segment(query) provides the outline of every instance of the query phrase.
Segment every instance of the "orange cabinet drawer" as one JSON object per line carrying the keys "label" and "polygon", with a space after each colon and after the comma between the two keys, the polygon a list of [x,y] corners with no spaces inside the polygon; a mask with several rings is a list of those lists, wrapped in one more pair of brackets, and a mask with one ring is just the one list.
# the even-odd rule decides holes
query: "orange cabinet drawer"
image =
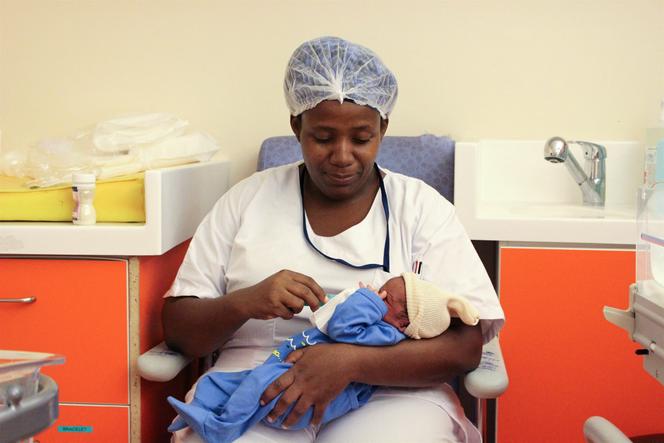
{"label": "orange cabinet drawer", "polygon": [[60,402],[128,404],[128,359],[127,262],[123,260],[4,258],[0,260],[0,299],[36,296],[36,301],[30,304],[0,303],[0,349],[24,350],[57,353],[67,357],[64,365],[44,368],[44,372],[58,382]]}
{"label": "orange cabinet drawer", "polygon": [[123,407],[80,405],[59,405],[59,417],[52,426],[35,437],[35,443],[72,443],[81,442],[92,443],[96,442],[103,443],[121,443],[129,441],[129,407]]}

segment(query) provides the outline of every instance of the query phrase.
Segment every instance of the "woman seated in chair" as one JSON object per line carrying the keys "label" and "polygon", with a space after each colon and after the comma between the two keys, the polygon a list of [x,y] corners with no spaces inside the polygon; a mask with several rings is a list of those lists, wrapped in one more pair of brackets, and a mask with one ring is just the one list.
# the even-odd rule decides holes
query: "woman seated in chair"
{"label": "woman seated in chair", "polygon": [[[396,78],[371,50],[338,38],[326,37],[306,42],[296,49],[288,64],[284,86],[292,130],[301,144],[304,161],[259,172],[236,184],[219,201],[198,228],[164,305],[163,317],[166,342],[189,356],[204,356],[221,347],[220,357],[211,370],[236,371],[251,369],[264,361],[276,344],[308,327],[309,306],[316,308],[327,296],[363,280],[378,288],[391,277],[410,271],[417,262],[422,278],[468,298],[479,309],[480,323],[472,327],[455,320],[446,332],[434,338],[402,341],[395,346],[369,347],[343,343],[322,344],[297,350],[289,355],[290,368],[267,388],[260,399],[265,403],[282,394],[268,417],[275,419],[292,407],[280,430],[257,423],[237,441],[312,442],[387,442],[480,441],[479,433],[466,418],[455,394],[446,382],[477,367],[481,356],[481,346],[497,334],[504,317],[490,280],[454,212],[453,206],[432,188],[421,181],[379,168],[375,161],[397,94]],[[319,427],[328,403],[353,382],[380,386],[364,407]],[[174,433],[174,441],[200,441],[189,428]],[[286,429],[312,410],[311,426],[297,430]]]}

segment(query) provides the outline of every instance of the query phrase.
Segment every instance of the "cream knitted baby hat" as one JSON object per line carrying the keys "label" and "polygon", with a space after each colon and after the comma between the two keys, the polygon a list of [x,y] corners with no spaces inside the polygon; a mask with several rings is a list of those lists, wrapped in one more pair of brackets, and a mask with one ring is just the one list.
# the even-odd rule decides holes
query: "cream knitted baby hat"
{"label": "cream knitted baby hat", "polygon": [[415,273],[402,273],[405,282],[408,314],[410,323],[404,332],[407,336],[415,339],[436,337],[448,328],[451,320],[451,316],[460,317],[465,324],[476,325],[479,320],[479,312],[465,297],[444,292],[432,284],[418,278]]}

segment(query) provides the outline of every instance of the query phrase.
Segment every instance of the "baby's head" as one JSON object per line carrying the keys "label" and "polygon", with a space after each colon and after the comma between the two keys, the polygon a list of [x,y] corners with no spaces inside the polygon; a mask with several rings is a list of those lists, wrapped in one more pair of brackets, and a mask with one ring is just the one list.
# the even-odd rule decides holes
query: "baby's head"
{"label": "baby's head", "polygon": [[464,297],[459,295],[446,293],[431,283],[422,280],[412,273],[405,273],[400,276],[389,279],[377,292],[383,298],[389,310],[383,320],[395,327],[408,336],[417,339],[437,336],[449,327],[452,315],[460,317],[463,322],[469,325],[476,325],[479,320],[479,314],[476,308]]}
{"label": "baby's head", "polygon": [[403,333],[410,323],[408,315],[405,281],[402,276],[390,278],[378,291],[379,296],[383,299],[387,306],[388,310],[383,320],[396,328]]}

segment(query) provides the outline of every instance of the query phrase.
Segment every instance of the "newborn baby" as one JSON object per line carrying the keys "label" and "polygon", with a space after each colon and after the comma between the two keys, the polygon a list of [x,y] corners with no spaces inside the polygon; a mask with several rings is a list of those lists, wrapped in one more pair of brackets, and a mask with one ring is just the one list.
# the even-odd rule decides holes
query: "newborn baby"
{"label": "newborn baby", "polygon": [[[478,311],[465,297],[445,293],[432,284],[419,279],[415,274],[405,273],[389,280],[377,291],[363,285],[359,288],[348,289],[341,292],[312,314],[310,321],[315,326],[289,338],[280,345],[263,364],[251,370],[236,372],[214,372],[202,377],[197,384],[194,399],[188,405],[169,396],[168,401],[180,415],[169,428],[170,433],[190,425],[206,442],[230,442],[238,438],[249,428],[259,421],[280,429],[290,410],[271,423],[265,419],[282,395],[279,395],[266,405],[260,405],[259,400],[265,389],[292,366],[284,360],[293,350],[321,343],[339,342],[373,346],[393,345],[407,337],[417,339],[437,336],[449,327],[452,315],[458,316],[465,324],[474,325],[479,321]],[[322,420],[323,424],[365,404],[377,387],[360,383],[352,383],[328,405]],[[308,426],[313,414],[311,409],[290,429],[301,429]]]}
{"label": "newborn baby", "polygon": [[[410,338],[418,339],[435,337],[447,329],[453,316],[460,317],[463,322],[469,325],[476,325],[479,320],[479,314],[476,308],[464,297],[459,295],[446,293],[427,281],[421,280],[413,273],[405,273],[400,276],[391,278],[376,292],[372,287],[360,283],[360,288],[366,288],[377,293],[387,306],[387,311],[382,320],[398,329]],[[351,288],[343,291],[327,301],[323,306],[313,313],[310,319],[311,323],[323,332],[327,333],[326,325],[334,313],[336,306],[348,299],[357,289]]]}

